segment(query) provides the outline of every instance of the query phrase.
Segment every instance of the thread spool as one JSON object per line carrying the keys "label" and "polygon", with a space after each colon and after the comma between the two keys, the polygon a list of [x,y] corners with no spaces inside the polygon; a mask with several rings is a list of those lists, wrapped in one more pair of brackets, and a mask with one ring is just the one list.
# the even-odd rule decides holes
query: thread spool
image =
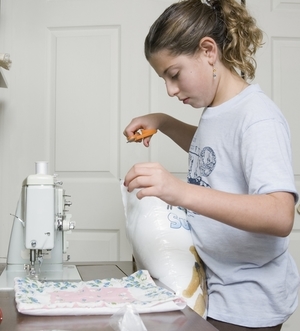
{"label": "thread spool", "polygon": [[38,174],[42,174],[47,175],[48,171],[48,162],[46,161],[36,161],[35,164],[35,173]]}

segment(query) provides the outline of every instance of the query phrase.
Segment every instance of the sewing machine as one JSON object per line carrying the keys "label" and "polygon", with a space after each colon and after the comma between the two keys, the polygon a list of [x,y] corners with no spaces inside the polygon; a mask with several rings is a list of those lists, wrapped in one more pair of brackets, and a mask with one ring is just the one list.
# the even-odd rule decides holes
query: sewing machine
{"label": "sewing machine", "polygon": [[70,280],[75,281],[81,279],[76,267],[72,265],[64,265],[64,263],[70,259],[67,253],[67,242],[65,239],[65,232],[75,229],[75,222],[71,220],[71,214],[66,210],[71,204],[62,186],[62,182],[57,181],[57,175],[48,175],[48,164],[44,161],[40,161],[35,163],[35,174],[29,176],[23,181],[21,193],[13,219],[13,223],[8,252],[6,267],[0,278],[0,289],[7,288],[13,288],[15,277],[33,277],[40,280]]}

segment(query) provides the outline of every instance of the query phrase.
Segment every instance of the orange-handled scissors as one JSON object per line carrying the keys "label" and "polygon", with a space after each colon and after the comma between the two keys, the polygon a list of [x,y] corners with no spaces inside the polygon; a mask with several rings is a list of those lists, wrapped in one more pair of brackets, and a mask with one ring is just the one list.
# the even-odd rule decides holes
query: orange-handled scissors
{"label": "orange-handled scissors", "polygon": [[127,138],[127,142],[138,142],[145,138],[149,137],[155,134],[158,131],[155,129],[139,129],[134,135]]}

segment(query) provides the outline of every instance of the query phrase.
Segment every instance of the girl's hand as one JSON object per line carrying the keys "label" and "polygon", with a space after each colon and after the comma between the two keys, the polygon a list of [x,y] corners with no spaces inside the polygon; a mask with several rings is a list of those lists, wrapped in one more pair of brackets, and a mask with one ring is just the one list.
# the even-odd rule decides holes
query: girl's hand
{"label": "girl's hand", "polygon": [[124,185],[127,187],[129,192],[131,192],[135,189],[140,189],[137,194],[137,197],[140,199],[147,196],[153,196],[157,197],[161,199],[167,203],[176,206],[181,205],[181,201],[184,196],[184,191],[186,183],[171,174],[158,163],[140,163],[133,166],[127,174],[124,181]]}
{"label": "girl's hand", "polygon": [[[124,129],[123,134],[128,138],[134,135],[138,130],[143,129],[159,129],[164,116],[163,114],[148,114],[143,116],[132,119],[128,126]],[[149,147],[150,143],[151,137],[148,137],[143,139],[143,143],[145,147]]]}

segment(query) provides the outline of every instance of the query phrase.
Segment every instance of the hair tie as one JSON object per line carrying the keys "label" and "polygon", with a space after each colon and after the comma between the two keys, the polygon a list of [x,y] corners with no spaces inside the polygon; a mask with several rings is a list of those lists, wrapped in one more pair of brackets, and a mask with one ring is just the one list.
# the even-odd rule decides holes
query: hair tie
{"label": "hair tie", "polygon": [[201,0],[202,3],[212,8],[213,9],[214,9],[216,8],[212,5],[210,0]]}

